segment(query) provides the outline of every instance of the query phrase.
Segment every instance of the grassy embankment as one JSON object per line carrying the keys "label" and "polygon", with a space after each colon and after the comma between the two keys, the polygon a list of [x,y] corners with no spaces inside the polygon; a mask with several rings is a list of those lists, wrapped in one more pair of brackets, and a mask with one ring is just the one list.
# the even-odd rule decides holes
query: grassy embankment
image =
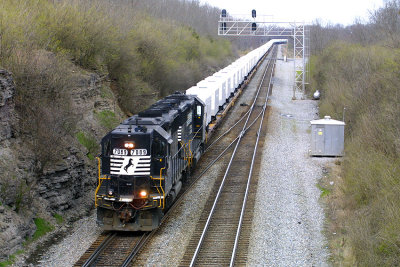
{"label": "grassy embankment", "polygon": [[[54,1],[2,0],[0,6],[0,67],[12,71],[17,85],[16,100],[17,109],[21,115],[21,129],[32,134],[40,142],[32,142],[35,151],[40,151],[42,146],[47,151],[54,146],[53,155],[38,155],[51,158],[61,153],[58,148],[63,148],[61,132],[67,132],[76,138],[79,129],[75,129],[76,119],[71,113],[69,90],[76,84],[74,73],[88,71],[108,76],[112,81],[111,86],[122,109],[129,114],[138,112],[159,98],[178,90],[185,90],[212,71],[226,64],[232,55],[231,45],[228,41],[200,35],[193,29],[168,19],[159,20],[129,6],[116,7],[109,1]],[[100,113],[95,116],[103,127],[108,129],[114,125],[114,114]],[[54,130],[49,130],[48,125],[53,125]]]}
{"label": "grassy embankment", "polygon": [[335,118],[341,118],[344,106],[346,110],[345,151],[346,155],[341,163],[342,167],[337,175],[328,178],[336,182],[334,186],[327,185],[332,192],[326,198],[329,214],[327,231],[333,255],[332,259],[335,265],[356,266],[400,266],[400,118],[400,50],[379,46],[363,46],[346,43],[336,43],[323,51],[321,55],[314,59],[313,70],[314,85],[321,90],[323,95],[320,105],[320,116],[331,115]]}
{"label": "grassy embankment", "polygon": [[[51,70],[42,65],[49,64],[47,56],[39,51],[52,51],[58,57],[51,60],[53,64],[57,63],[67,68],[65,60],[70,60],[80,67],[109,75],[116,82],[120,103],[125,110],[133,112],[148,104],[154,94],[159,97],[177,90],[185,89],[204,76],[205,69],[218,67],[227,62],[226,58],[232,57],[229,41],[198,35],[194,29],[169,21],[156,19],[134,10],[121,10],[129,7],[116,8],[104,1],[95,2],[89,4],[84,1],[61,1],[57,4],[42,0],[35,1],[19,0],[15,1],[3,0],[1,11],[1,37],[0,57],[2,66],[12,70],[18,81],[28,75],[32,76],[55,75],[64,69],[55,69]],[[132,11],[132,17],[121,16]],[[48,76],[49,82],[55,82]],[[38,82],[34,84],[26,84],[34,87]]]}

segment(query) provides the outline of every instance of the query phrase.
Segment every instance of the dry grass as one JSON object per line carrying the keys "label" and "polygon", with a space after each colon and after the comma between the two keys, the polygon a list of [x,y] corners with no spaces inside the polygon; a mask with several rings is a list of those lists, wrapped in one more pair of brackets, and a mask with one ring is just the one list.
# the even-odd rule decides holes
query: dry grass
{"label": "dry grass", "polygon": [[[135,113],[143,109],[160,97],[175,91],[187,89],[209,72],[223,66],[233,56],[231,47],[228,41],[198,34],[194,29],[167,18],[156,18],[146,13],[148,7],[144,6],[142,10],[138,9],[141,5],[133,5],[128,1],[111,1],[99,0],[93,1],[75,0],[71,1],[25,0],[0,0],[0,66],[12,72],[17,86],[16,104],[20,117],[20,128],[26,141],[31,145],[37,160],[37,168],[40,172],[49,163],[53,163],[63,157],[67,145],[66,136],[74,137],[77,131],[76,120],[71,111],[70,89],[74,87],[76,82],[72,76],[72,70],[84,72],[84,69],[109,77],[120,106],[127,114]],[[203,9],[196,5],[189,5],[184,8],[194,8],[207,19],[210,9]],[[185,3],[174,0],[175,8]],[[164,2],[155,3],[154,8],[164,5]],[[103,125],[106,129],[111,127],[108,121]]]}
{"label": "dry grass", "polygon": [[325,211],[327,215],[327,220],[325,228],[325,234],[329,240],[329,245],[331,253],[330,261],[335,266],[355,266],[355,259],[347,236],[346,227],[347,218],[351,216],[350,212],[347,208],[346,198],[344,197],[343,190],[345,186],[341,172],[340,166],[334,165],[327,166],[328,174],[323,177],[320,181],[320,186],[331,192],[322,197],[321,198],[325,205]]}
{"label": "dry grass", "polygon": [[[81,0],[67,1],[55,1],[39,0],[35,1],[21,0],[2,0],[0,11],[0,57],[3,67],[9,68],[14,65],[15,57],[21,50],[31,50],[42,49],[72,60],[76,64],[86,69],[90,69],[110,76],[116,83],[119,95],[119,99],[123,109],[133,113],[139,111],[137,107],[141,107],[142,102],[134,100],[143,96],[150,101],[175,91],[186,89],[212,71],[225,65],[233,55],[229,41],[209,36],[201,36],[192,28],[180,24],[167,18],[159,19],[146,14],[145,10],[139,10],[125,1],[112,2],[108,1],[85,1]],[[203,9],[193,5],[199,13],[203,12],[205,21],[209,15],[207,7]],[[185,5],[175,0],[174,5]],[[159,2],[160,7],[165,3]]]}
{"label": "dry grass", "polygon": [[19,128],[23,138],[31,147],[36,157],[36,166],[38,171],[42,171],[46,164],[55,162],[61,159],[63,155],[64,148],[66,144],[65,136],[74,132],[75,119],[70,108],[70,102],[68,91],[73,85],[72,78],[69,74],[68,63],[63,59],[43,50],[30,51],[19,49],[8,60],[9,68],[13,73],[17,86],[15,101],[17,110],[19,114]]}
{"label": "dry grass", "polygon": [[400,55],[398,51],[380,47],[365,47],[340,43],[325,50],[316,63],[314,75],[324,96],[320,106],[320,116],[331,115],[335,118],[341,118],[344,106],[346,109],[346,156],[343,161],[341,173],[335,174],[335,186],[331,195],[328,200],[331,225],[328,232],[337,232],[336,236],[329,235],[335,263],[340,266],[400,266],[400,151],[399,147],[400,135],[400,97],[398,86],[400,79],[398,75],[400,66]]}

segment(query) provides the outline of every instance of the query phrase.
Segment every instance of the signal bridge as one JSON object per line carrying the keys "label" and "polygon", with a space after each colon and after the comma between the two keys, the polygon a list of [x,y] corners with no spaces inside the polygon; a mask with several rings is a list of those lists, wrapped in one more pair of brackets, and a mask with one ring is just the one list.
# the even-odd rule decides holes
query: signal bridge
{"label": "signal bridge", "polygon": [[287,38],[288,40],[293,40],[293,58],[294,74],[293,99],[297,99],[295,95],[296,90],[305,90],[305,85],[309,83],[309,66],[306,64],[310,55],[309,51],[310,45],[309,30],[304,22],[288,21],[275,21],[272,15],[268,15],[256,16],[256,10],[252,10],[251,18],[247,15],[230,15],[223,8],[218,25],[218,35],[223,36],[237,36],[260,37],[274,37]]}

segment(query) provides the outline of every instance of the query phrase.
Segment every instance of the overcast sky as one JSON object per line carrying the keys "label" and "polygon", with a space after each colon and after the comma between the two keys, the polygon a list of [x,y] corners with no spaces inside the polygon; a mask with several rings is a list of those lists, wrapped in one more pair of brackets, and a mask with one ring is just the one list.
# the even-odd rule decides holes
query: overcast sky
{"label": "overcast sky", "polygon": [[339,23],[345,25],[353,24],[354,21],[357,17],[367,21],[369,17],[368,11],[371,11],[383,6],[384,2],[383,0],[268,0],[200,0],[201,3],[207,3],[222,9],[226,9],[229,14],[250,14],[252,9],[256,9],[257,15],[273,15],[275,21],[279,20],[283,20],[312,22],[318,18],[322,19],[325,23],[330,22],[334,24]]}

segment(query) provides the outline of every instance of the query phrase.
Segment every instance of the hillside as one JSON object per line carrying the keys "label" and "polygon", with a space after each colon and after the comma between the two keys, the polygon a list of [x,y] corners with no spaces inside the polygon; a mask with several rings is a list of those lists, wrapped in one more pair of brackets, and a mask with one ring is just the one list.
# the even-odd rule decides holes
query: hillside
{"label": "hillside", "polygon": [[[93,1],[1,0],[0,5],[0,173],[0,264],[9,264],[15,255],[30,249],[30,245],[46,232],[61,228],[88,213],[93,207],[93,197],[97,173],[95,156],[99,153],[99,140],[111,129],[126,117],[141,110],[158,99],[172,92],[187,89],[201,79],[230,62],[236,56],[231,43],[216,36],[213,24],[218,10],[207,6],[201,6],[195,1],[167,1],[152,1],[151,8],[140,1]],[[183,19],[190,13],[192,24]],[[172,19],[177,14],[187,14],[177,19]]]}
{"label": "hillside", "polygon": [[313,87],[322,91],[322,99],[320,103],[320,116],[329,115],[341,119],[345,108],[345,156],[342,161],[337,161],[337,166],[332,169],[329,177],[322,181],[325,187],[328,216],[327,232],[332,253],[332,261],[335,266],[398,266],[400,262],[400,193],[400,119],[400,96],[398,86],[400,82],[400,23],[398,19],[398,11],[400,7],[400,1],[388,1],[384,7],[373,12],[368,24],[357,24],[347,27],[314,25],[312,31],[320,37],[314,48],[312,62]]}

